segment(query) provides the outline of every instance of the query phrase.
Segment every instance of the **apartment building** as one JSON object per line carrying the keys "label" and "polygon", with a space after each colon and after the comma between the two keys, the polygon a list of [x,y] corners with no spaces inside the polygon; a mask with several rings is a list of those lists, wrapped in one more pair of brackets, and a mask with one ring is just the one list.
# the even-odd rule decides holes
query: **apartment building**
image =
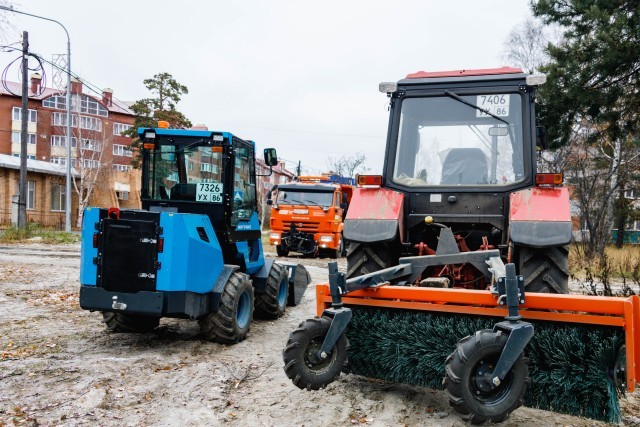
{"label": "apartment building", "polygon": [[[71,164],[75,181],[72,186],[72,227],[77,225],[79,190],[90,190],[89,205],[107,207],[140,208],[140,172],[132,168],[131,138],[121,134],[133,125],[135,117],[126,104],[114,99],[112,89],[105,89],[98,95],[87,90],[79,80],[72,80],[71,85],[72,134],[71,141],[67,141],[67,123],[66,92],[40,86],[42,82],[40,75],[34,73],[29,81],[27,166],[28,174],[27,219],[45,226],[58,227],[64,223],[67,144],[71,145]],[[20,158],[22,117],[21,84],[12,81],[0,86],[0,157],[0,212],[0,226],[8,226],[13,220],[13,196],[18,193],[18,176],[11,160],[6,156]]]}

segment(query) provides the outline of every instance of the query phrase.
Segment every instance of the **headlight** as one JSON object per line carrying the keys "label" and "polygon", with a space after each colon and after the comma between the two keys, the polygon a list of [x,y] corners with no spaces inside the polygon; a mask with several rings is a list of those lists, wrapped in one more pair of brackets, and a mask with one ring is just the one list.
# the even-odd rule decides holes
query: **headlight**
{"label": "headlight", "polygon": [[270,238],[273,239],[280,239],[280,233],[270,233]]}
{"label": "headlight", "polygon": [[333,237],[331,236],[321,236],[320,239],[321,242],[331,242],[333,241]]}

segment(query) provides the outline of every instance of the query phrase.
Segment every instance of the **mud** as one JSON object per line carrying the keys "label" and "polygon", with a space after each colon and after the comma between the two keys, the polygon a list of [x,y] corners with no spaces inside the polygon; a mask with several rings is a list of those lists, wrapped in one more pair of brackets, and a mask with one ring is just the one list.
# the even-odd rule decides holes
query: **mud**
{"label": "mud", "polygon": [[[300,391],[284,375],[281,352],[290,332],[302,321],[314,314],[314,291],[309,289],[299,307],[288,308],[284,317],[276,321],[254,321],[247,340],[237,345],[227,346],[201,340],[196,321],[163,319],[158,330],[148,334],[114,334],[105,331],[99,314],[81,310],[78,304],[79,246],[18,245],[0,247],[0,425],[113,425],[130,426],[149,425],[328,426],[364,425],[381,426],[462,426],[466,424],[452,413],[442,391],[409,387],[345,375],[324,390],[316,392]],[[544,411],[519,408],[503,426],[588,426],[605,424]],[[327,280],[326,259],[288,259],[306,264],[314,283]],[[634,395],[623,402],[626,425],[640,425],[640,408]],[[345,269],[345,260],[339,260],[340,269]]]}

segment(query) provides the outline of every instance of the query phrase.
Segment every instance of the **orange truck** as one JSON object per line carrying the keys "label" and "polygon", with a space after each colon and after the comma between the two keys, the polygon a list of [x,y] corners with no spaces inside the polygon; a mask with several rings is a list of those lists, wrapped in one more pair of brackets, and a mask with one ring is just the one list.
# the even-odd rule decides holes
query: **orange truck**
{"label": "orange truck", "polygon": [[308,256],[327,255],[334,259],[345,254],[344,240],[342,234],[344,221],[354,188],[352,179],[333,175],[321,175],[319,176],[300,176],[296,182],[278,185],[273,191],[275,196],[267,202],[272,206],[270,224],[270,244],[276,246],[278,256],[286,256],[291,252],[296,252]]}

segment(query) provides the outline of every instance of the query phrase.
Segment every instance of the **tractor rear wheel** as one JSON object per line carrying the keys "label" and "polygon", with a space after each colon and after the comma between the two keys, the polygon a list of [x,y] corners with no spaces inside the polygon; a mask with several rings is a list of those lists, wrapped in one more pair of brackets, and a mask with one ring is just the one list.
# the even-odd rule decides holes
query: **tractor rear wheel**
{"label": "tractor rear wheel", "polygon": [[261,294],[256,295],[255,302],[255,316],[264,319],[276,319],[280,317],[284,314],[286,308],[288,297],[289,280],[287,271],[281,264],[273,263],[265,284],[265,292]]}
{"label": "tractor rear wheel", "polygon": [[107,330],[114,332],[122,332],[145,333],[150,332],[158,326],[160,318],[158,317],[141,315],[107,312],[103,312],[103,322],[105,323]]}
{"label": "tractor rear wheel", "polygon": [[319,390],[335,380],[340,374],[347,363],[347,353],[349,346],[346,336],[342,334],[325,359],[320,358],[317,354],[323,343],[332,320],[327,317],[317,317],[303,322],[290,334],[289,339],[283,353],[283,357],[285,365],[284,369],[287,376],[299,389]]}
{"label": "tractor rear wheel", "polygon": [[504,379],[498,386],[491,386],[488,379],[499,358],[506,343],[508,337],[500,331],[480,330],[473,335],[467,336],[460,341],[457,348],[447,359],[445,365],[445,376],[443,380],[443,385],[452,408],[464,419],[474,424],[478,424],[490,420],[497,423],[506,420],[510,413],[523,404],[526,391],[530,380],[528,374],[528,359],[521,353]]}
{"label": "tractor rear wheel", "polygon": [[398,264],[398,255],[399,251],[394,249],[397,245],[392,242],[363,243],[349,242],[347,253],[347,279],[381,270]]}
{"label": "tractor rear wheel", "polygon": [[232,344],[244,340],[249,330],[252,318],[254,301],[253,296],[253,287],[249,278],[246,274],[236,271],[230,277],[224,287],[220,300],[220,305],[217,312],[208,314],[199,320],[202,335],[207,339],[217,341],[221,343]]}
{"label": "tractor rear wheel", "polygon": [[516,247],[517,264],[519,268],[519,273],[524,277],[525,283],[525,291],[530,292],[553,293],[568,293],[568,280],[569,276],[568,257],[568,246],[560,246],[558,247],[543,248],[521,247]]}

